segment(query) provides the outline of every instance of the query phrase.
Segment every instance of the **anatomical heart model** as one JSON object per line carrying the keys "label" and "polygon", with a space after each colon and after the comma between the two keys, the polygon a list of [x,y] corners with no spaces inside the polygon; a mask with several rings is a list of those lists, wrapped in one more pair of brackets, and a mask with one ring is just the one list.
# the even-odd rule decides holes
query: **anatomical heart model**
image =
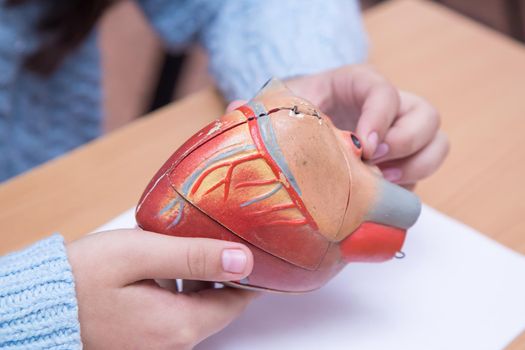
{"label": "anatomical heart model", "polygon": [[137,222],[142,229],[176,236],[213,238],[245,243],[254,254],[254,270],[248,278],[233,282],[235,286],[286,292],[305,292],[321,287],[349,262],[378,262],[390,259],[401,249],[408,228],[413,225],[420,213],[420,202],[414,194],[382,179],[378,170],[361,160],[362,146],[356,136],[349,132],[337,129],[327,116],[310,103],[295,96],[279,81],[271,80],[254,99],[203,128],[176,151],[152,179],[141,198],[136,211]]}

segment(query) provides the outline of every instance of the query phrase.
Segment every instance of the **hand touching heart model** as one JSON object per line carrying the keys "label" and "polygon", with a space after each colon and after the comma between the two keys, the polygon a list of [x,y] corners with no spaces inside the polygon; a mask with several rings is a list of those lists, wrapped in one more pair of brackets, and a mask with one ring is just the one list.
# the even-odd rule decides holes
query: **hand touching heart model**
{"label": "hand touching heart model", "polygon": [[402,248],[407,229],[414,224],[420,213],[420,202],[414,194],[383,179],[378,170],[361,159],[362,146],[358,138],[350,132],[337,129],[326,115],[308,102],[295,96],[279,81],[271,80],[254,99],[203,128],[174,153],[149,183],[137,207],[136,216],[139,226],[146,230],[177,236],[213,238],[244,243],[253,251],[254,267],[252,274],[244,280],[231,282],[234,286],[284,292],[305,292],[319,288],[350,262],[379,262],[391,259]]}

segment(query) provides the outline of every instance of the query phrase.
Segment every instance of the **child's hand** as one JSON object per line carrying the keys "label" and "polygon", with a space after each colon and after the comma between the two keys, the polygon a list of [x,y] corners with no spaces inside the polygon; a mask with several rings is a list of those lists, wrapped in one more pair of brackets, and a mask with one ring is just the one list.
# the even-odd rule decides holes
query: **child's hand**
{"label": "child's hand", "polygon": [[240,280],[252,272],[253,258],[249,249],[242,244],[210,239],[172,237],[138,230],[117,230],[91,235],[69,244],[67,248],[75,279],[82,339],[85,349],[189,349],[199,342],[222,329],[238,316],[256,293],[244,290],[230,288],[205,290],[193,293],[174,293],[159,287],[152,279],[183,279],[217,281]]}
{"label": "child's hand", "polygon": [[364,158],[378,165],[387,179],[393,182],[409,186],[433,173],[442,163],[448,151],[448,141],[446,135],[439,130],[439,114],[427,101],[411,93],[399,91],[384,78],[367,66],[348,66],[314,75],[301,77],[291,80],[287,84],[297,95],[311,101],[333,118],[335,124],[341,128],[353,129],[364,144]]}

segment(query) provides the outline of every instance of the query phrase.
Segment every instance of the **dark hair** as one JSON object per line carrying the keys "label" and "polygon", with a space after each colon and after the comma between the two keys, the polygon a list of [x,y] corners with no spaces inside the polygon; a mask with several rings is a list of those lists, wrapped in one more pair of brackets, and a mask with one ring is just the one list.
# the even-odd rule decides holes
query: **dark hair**
{"label": "dark hair", "polygon": [[36,34],[41,38],[41,43],[34,52],[30,54],[25,58],[24,67],[29,70],[38,74],[46,76],[54,72],[60,65],[66,56],[76,49],[87,37],[105,10],[117,0],[6,0],[6,6],[16,6],[35,1],[43,3],[45,7],[41,16],[35,24],[35,28]]}

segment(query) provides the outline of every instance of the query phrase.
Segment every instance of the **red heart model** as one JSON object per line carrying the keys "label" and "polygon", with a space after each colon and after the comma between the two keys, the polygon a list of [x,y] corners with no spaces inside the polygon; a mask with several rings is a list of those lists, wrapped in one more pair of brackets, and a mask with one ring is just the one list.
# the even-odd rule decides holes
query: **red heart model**
{"label": "red heart model", "polygon": [[402,247],[407,230],[418,218],[421,206],[418,199],[414,194],[383,179],[378,169],[363,162],[361,144],[355,134],[337,129],[329,118],[308,102],[295,96],[279,81],[271,80],[254,99],[203,128],[174,153],[149,183],[137,207],[136,218],[140,227],[146,230],[183,237],[205,237],[245,243],[252,250],[254,257],[254,270],[247,279],[231,282],[239,287],[285,292],[304,292],[316,289],[323,285],[349,262],[377,262],[391,259]]}

